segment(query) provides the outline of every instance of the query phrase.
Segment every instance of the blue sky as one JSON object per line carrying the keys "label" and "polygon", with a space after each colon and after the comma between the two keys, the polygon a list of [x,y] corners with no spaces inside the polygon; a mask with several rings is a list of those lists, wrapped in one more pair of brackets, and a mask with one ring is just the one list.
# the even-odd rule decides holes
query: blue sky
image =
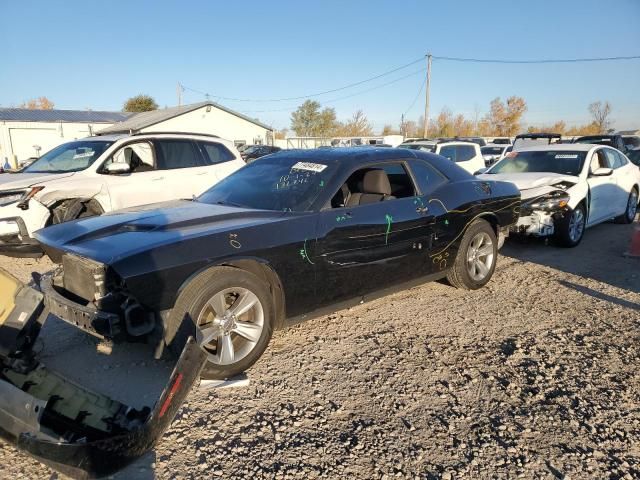
{"label": "blue sky", "polygon": [[[178,1],[0,0],[0,43],[4,51],[0,81],[0,106],[15,106],[29,98],[45,95],[55,102],[57,108],[107,110],[120,110],[127,97],[140,93],[151,94],[161,107],[177,105],[176,83],[210,94],[212,99],[280,128],[289,126],[289,115],[301,101],[271,102],[242,102],[218,99],[224,97],[263,99],[299,96],[335,88],[365,79],[421,58],[428,51],[437,56],[513,59],[598,57],[640,55],[640,0],[575,0],[526,2],[492,0],[444,1],[348,1],[296,2],[292,1],[252,2]],[[434,60],[431,93],[433,117],[445,106],[457,113],[484,115],[493,97],[524,96],[529,106],[524,122],[535,125],[562,119],[571,124],[588,122],[587,104],[596,100],[611,101],[616,128],[640,128],[640,60],[587,64],[508,65],[457,63]],[[338,119],[345,119],[360,108],[378,130],[386,123],[397,125],[417,94],[424,79],[422,62],[381,79],[315,99],[336,109]],[[425,105],[422,95],[407,113],[409,119],[418,119]],[[188,90],[183,93],[186,104],[205,99],[203,95]],[[407,77],[390,85],[374,88],[403,77]]]}

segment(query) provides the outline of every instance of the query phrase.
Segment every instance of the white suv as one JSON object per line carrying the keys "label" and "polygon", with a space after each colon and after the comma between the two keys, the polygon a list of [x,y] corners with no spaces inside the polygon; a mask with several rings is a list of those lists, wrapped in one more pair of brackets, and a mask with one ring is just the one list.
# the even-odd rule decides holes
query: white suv
{"label": "white suv", "polygon": [[33,232],[48,225],[138,205],[197,196],[245,164],[232,142],[209,135],[174,133],[151,133],[149,134],[96,136],[65,143],[51,150],[20,173],[0,175],[0,254],[15,256],[38,256],[42,253],[38,244],[32,237]]}
{"label": "white suv", "polygon": [[479,173],[480,170],[485,168],[485,161],[481,152],[481,147],[475,143],[463,141],[442,141],[420,140],[400,144],[397,148],[404,148],[422,150],[430,152],[444,156],[472,174]]}

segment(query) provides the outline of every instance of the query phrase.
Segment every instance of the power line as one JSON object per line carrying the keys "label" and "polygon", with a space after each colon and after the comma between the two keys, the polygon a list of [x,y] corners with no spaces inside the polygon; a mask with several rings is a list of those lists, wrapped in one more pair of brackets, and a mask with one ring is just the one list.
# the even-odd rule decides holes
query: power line
{"label": "power line", "polygon": [[[213,95],[215,98],[229,101],[248,102],[274,102],[300,100],[319,96],[344,90],[370,82],[404,69],[417,63],[423,61],[424,57],[423,57],[401,66],[372,77],[353,83],[337,88],[315,93],[293,97],[288,97],[269,99],[258,99],[242,98],[228,97]],[[182,87],[188,90],[204,95],[208,95],[204,92],[200,91],[184,86]]]}
{"label": "power line", "polygon": [[640,55],[636,56],[596,57],[598,58],[581,58],[559,59],[548,59],[526,60],[514,60],[492,59],[464,58],[458,57],[436,56],[434,54],[433,59],[439,60],[461,62],[486,63],[513,64],[537,64],[560,63],[571,63],[594,62],[610,61],[631,60],[635,60],[640,59]]}
{"label": "power line", "polygon": [[[415,71],[407,75],[397,78],[393,80],[377,86],[351,94],[341,97],[335,98],[330,100],[322,101],[323,105],[332,103],[357,96],[394,84],[398,82],[416,75],[424,73],[424,69],[420,69],[422,70]],[[241,112],[243,113],[266,113],[275,112],[292,111],[298,108],[298,106],[293,107],[279,109],[259,110],[247,110]]]}
{"label": "power line", "polygon": [[412,109],[415,104],[420,96],[425,86],[426,82],[426,75],[425,77],[422,81],[419,89],[417,93],[408,108],[404,111],[403,115],[406,116],[408,112]]}

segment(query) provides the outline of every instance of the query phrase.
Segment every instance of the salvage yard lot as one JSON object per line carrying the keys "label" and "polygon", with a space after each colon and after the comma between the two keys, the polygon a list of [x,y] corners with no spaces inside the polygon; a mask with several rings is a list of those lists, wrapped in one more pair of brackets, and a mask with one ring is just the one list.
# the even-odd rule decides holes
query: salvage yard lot
{"label": "salvage yard lot", "polygon": [[[406,478],[639,478],[640,467],[640,259],[623,258],[633,226],[607,223],[588,230],[581,245],[574,249],[561,249],[535,241],[508,241],[500,257],[494,278],[485,288],[470,293],[438,283],[430,283],[276,333],[263,358],[248,373],[251,380],[249,387],[193,391],[157,449],[115,477],[122,478],[262,477],[271,478],[379,478],[384,476]],[[150,347],[139,345],[114,346],[112,354],[93,366],[85,361],[98,345],[91,338],[59,322],[50,322],[43,333],[43,363],[59,368],[96,389],[113,388],[114,396],[123,401],[149,402],[166,380],[171,362],[150,360]],[[0,478],[47,478],[54,472],[4,443],[0,443]],[[32,269],[43,272],[52,267],[48,261],[0,259],[0,265],[25,281]],[[127,379],[130,385],[116,387]]]}

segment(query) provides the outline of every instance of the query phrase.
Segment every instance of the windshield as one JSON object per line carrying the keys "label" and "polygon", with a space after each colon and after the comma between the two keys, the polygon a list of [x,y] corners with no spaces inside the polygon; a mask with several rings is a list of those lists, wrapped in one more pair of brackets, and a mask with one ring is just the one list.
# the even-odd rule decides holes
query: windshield
{"label": "windshield", "polygon": [[506,173],[546,172],[577,176],[579,175],[582,169],[586,155],[585,151],[553,151],[539,151],[513,152],[499,162],[485,173],[495,174]]}
{"label": "windshield", "polygon": [[256,209],[286,211],[307,211],[323,190],[324,186],[328,184],[336,169],[336,165],[302,161],[291,158],[283,158],[279,156],[270,156],[249,164],[224,179],[200,196],[197,200],[204,203],[228,205]]}
{"label": "windshield", "polygon": [[23,172],[34,173],[64,173],[81,171],[89,167],[113,142],[107,141],[78,141],[66,143],[59,146],[48,152],[23,170]]}
{"label": "windshield", "polygon": [[501,155],[503,150],[504,150],[504,147],[481,147],[481,153],[484,155]]}

